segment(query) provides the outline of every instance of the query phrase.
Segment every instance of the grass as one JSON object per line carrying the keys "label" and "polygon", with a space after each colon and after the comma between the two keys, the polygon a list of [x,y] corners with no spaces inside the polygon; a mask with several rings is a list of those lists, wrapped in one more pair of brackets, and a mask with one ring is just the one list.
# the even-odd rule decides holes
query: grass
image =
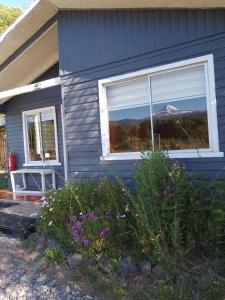
{"label": "grass", "polygon": [[0,190],[3,189],[9,188],[8,187],[8,182],[6,173],[0,173]]}

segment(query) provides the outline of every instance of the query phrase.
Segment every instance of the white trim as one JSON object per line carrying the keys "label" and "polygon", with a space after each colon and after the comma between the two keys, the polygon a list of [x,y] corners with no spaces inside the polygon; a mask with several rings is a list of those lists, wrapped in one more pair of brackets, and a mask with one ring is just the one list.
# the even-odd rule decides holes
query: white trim
{"label": "white trim", "polygon": [[40,162],[33,163],[35,162],[29,163],[24,163],[23,166],[26,167],[33,167],[31,166],[35,167],[42,166],[42,167],[55,166],[61,166],[61,163],[60,162],[52,161],[47,161],[49,162],[40,163],[42,162],[38,163]]}
{"label": "white trim", "polygon": [[65,126],[65,121],[64,119],[65,113],[63,104],[61,104],[61,112],[62,128],[62,132],[63,144],[63,148],[64,164],[64,173],[65,181],[68,182],[68,161],[67,152],[66,143]]}
{"label": "white trim", "polygon": [[16,96],[19,95],[28,93],[36,91],[59,85],[61,84],[60,77],[56,77],[58,78],[54,78],[43,81],[17,88],[1,92],[0,93],[0,99],[3,99]]}
{"label": "white trim", "polygon": [[[211,152],[209,151],[203,152],[199,150],[199,151],[196,150],[195,152],[181,151],[176,153],[172,151],[169,151],[168,154],[170,158],[178,158],[176,159],[183,158],[207,158],[220,157],[224,157],[224,152]],[[103,161],[107,161],[126,160],[137,160],[142,159],[142,154],[139,152],[128,152],[126,153],[120,153],[116,154],[116,153],[111,154],[106,157],[100,157],[100,160]]]}
{"label": "white trim", "polygon": [[211,55],[207,55],[195,58],[180,61],[173,63],[168,64],[150,68],[143,69],[139,71],[132,72],[121,75],[115,76],[108,78],[100,80],[99,81],[99,85],[103,85],[102,86],[110,84],[115,84],[118,82],[122,81],[126,81],[140,77],[144,76],[151,75],[151,76],[161,74],[162,72],[166,73],[167,72],[171,72],[178,68],[189,68],[196,64],[198,65],[201,64],[208,63],[212,64],[214,69],[213,56],[213,54],[209,54]]}
{"label": "white trim", "polygon": [[[50,106],[52,107],[46,107],[22,112],[23,124],[23,133],[24,143],[25,161],[24,166],[60,166],[61,164],[59,161],[58,141],[57,125],[56,112],[55,106]],[[54,126],[55,134],[56,160],[47,160],[43,162],[41,161],[29,161],[29,157],[28,140],[28,135],[26,118],[27,116],[31,116],[35,114],[38,114],[42,112],[46,112],[47,111],[53,112],[54,116]]]}
{"label": "white trim", "polygon": [[122,81],[126,81],[145,76],[150,80],[151,76],[158,75],[158,74],[172,72],[177,69],[182,69],[191,68],[196,65],[201,65],[205,66],[206,97],[207,99],[207,108],[209,136],[209,149],[189,150],[182,150],[170,151],[168,152],[170,157],[178,158],[209,157],[223,157],[224,153],[219,151],[218,127],[216,103],[215,84],[214,63],[213,54],[204,56],[181,61],[161,66],[146,69],[122,75],[116,76],[101,80],[98,81],[99,93],[100,121],[101,123],[102,153],[102,160],[141,159],[141,152],[117,153],[110,153],[109,131],[108,108],[105,86],[116,84]]}

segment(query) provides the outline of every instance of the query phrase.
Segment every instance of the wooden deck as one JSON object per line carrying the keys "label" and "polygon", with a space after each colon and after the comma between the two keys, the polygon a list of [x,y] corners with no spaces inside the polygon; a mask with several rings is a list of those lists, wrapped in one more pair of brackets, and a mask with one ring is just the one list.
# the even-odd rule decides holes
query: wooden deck
{"label": "wooden deck", "polygon": [[0,200],[13,200],[24,201],[37,202],[41,202],[41,198],[43,198],[40,196],[24,195],[18,195],[14,196],[12,192],[8,190],[0,190]]}

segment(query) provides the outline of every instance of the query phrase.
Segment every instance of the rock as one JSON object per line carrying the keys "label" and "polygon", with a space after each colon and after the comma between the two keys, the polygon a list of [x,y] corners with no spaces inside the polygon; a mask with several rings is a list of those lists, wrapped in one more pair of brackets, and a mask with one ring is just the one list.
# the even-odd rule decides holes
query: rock
{"label": "rock", "polygon": [[111,270],[110,269],[110,265],[109,260],[106,256],[102,256],[99,262],[98,263],[99,269],[103,272],[107,274],[109,274]]}
{"label": "rock", "polygon": [[144,275],[149,275],[151,272],[151,263],[148,261],[143,261],[139,263],[138,264],[138,268],[141,274]]}
{"label": "rock", "polygon": [[65,288],[65,291],[68,295],[70,292],[70,287],[68,286]]}
{"label": "rock", "polygon": [[168,279],[169,275],[168,271],[161,266],[160,265],[156,265],[152,270],[152,273],[155,278],[159,280],[164,280]]}
{"label": "rock", "polygon": [[207,274],[203,274],[198,281],[198,288],[201,290],[206,290],[210,287],[212,280],[211,276],[210,275],[206,273]]}
{"label": "rock", "polygon": [[27,240],[30,241],[36,241],[40,239],[41,235],[41,233],[35,232],[33,233],[32,233],[28,236]]}
{"label": "rock", "polygon": [[82,300],[94,300],[94,298],[88,295],[87,295],[83,297]]}
{"label": "rock", "polygon": [[27,276],[25,275],[24,275],[20,278],[20,282],[25,282],[27,280]]}
{"label": "rock", "polygon": [[128,257],[124,259],[120,261],[120,262],[117,269],[118,274],[119,274],[124,277],[127,277],[133,274],[134,274],[138,273],[138,270],[136,264],[133,263],[131,257]]}
{"label": "rock", "polygon": [[49,248],[56,248],[60,247],[59,243],[54,240],[50,239],[49,238],[46,242],[46,247]]}
{"label": "rock", "polygon": [[209,263],[209,268],[213,269],[215,271],[223,271],[225,268],[225,264],[223,260],[219,259],[215,259]]}
{"label": "rock", "polygon": [[82,259],[82,258],[81,254],[77,253],[70,255],[66,258],[68,264],[70,268],[70,269],[74,269],[81,263]]}
{"label": "rock", "polygon": [[46,237],[43,235],[41,235],[38,240],[37,240],[35,249],[41,252],[43,252],[45,250],[46,246]]}

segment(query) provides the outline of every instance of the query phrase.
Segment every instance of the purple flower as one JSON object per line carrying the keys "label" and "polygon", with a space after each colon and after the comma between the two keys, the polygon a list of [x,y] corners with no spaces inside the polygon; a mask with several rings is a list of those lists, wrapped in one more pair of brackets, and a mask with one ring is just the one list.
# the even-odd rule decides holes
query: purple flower
{"label": "purple flower", "polygon": [[106,211],[105,216],[107,218],[109,218],[111,215],[112,214],[110,210],[108,211]]}
{"label": "purple flower", "polygon": [[84,218],[82,215],[79,217],[79,221],[82,222]]}
{"label": "purple flower", "polygon": [[97,215],[96,217],[94,217],[93,221],[94,223],[98,223],[100,219]]}
{"label": "purple flower", "polygon": [[181,168],[182,168],[183,172],[184,171],[186,170],[186,166],[183,164]]}
{"label": "purple flower", "polygon": [[87,238],[83,237],[80,238],[80,242],[83,246],[87,246],[89,242]]}
{"label": "purple flower", "polygon": [[73,238],[76,240],[78,240],[78,230],[77,230],[74,228],[72,232]]}
{"label": "purple flower", "polygon": [[74,227],[77,231],[78,230],[81,229],[82,225],[82,223],[78,221],[77,221]]}
{"label": "purple flower", "polygon": [[77,221],[77,217],[75,216],[70,216],[70,221],[72,222],[76,222]]}
{"label": "purple flower", "polygon": [[99,211],[99,208],[95,207],[94,209],[95,211]]}
{"label": "purple flower", "polygon": [[87,211],[85,216],[88,218],[92,218],[93,217],[93,213],[89,211]]}
{"label": "purple flower", "polygon": [[102,238],[110,231],[110,228],[107,227],[105,228],[100,232],[99,237]]}

